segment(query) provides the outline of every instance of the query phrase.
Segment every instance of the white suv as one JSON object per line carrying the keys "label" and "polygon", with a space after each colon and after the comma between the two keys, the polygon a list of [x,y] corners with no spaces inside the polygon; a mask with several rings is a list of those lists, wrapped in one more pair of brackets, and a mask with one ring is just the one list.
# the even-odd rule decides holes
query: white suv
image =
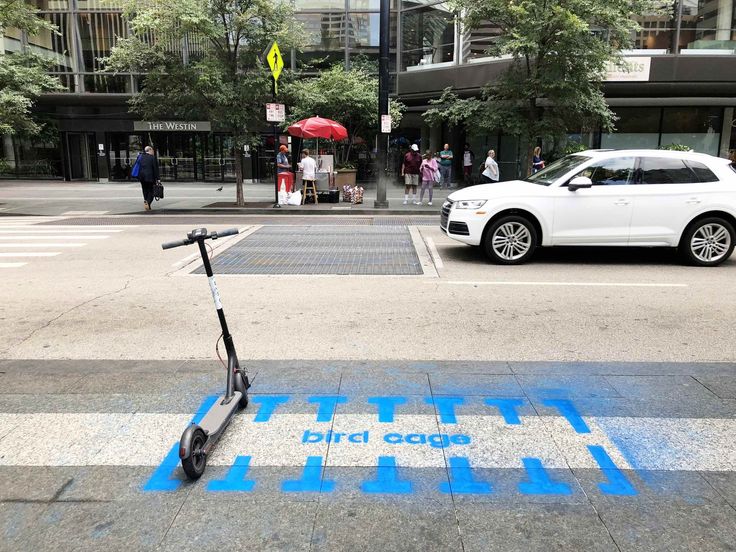
{"label": "white suv", "polygon": [[736,170],[728,160],[703,154],[653,150],[590,150],[562,158],[527,179],[473,186],[452,193],[442,207],[441,228],[451,238],[472,245],[481,246],[490,260],[503,264],[517,264],[528,261],[536,247],[557,245],[678,247],[685,261],[700,266],[716,266],[731,256],[736,241]]}

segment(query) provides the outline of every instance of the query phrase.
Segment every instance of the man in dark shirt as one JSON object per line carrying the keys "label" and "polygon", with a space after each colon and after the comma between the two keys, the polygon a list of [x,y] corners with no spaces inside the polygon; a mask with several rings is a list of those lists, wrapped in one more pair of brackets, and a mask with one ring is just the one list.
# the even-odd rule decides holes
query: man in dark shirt
{"label": "man in dark shirt", "polygon": [[416,192],[419,181],[420,170],[422,158],[418,151],[418,145],[412,144],[409,152],[405,155],[401,170],[401,173],[405,180],[405,197],[403,203],[405,206],[409,200],[409,192],[411,189],[411,199],[414,204],[420,204],[416,199]]}
{"label": "man in dark shirt", "polygon": [[138,178],[141,183],[144,200],[144,207],[146,211],[150,211],[154,199],[153,184],[160,182],[159,167],[157,159],[154,155],[154,149],[150,146],[146,146],[143,154],[140,160]]}

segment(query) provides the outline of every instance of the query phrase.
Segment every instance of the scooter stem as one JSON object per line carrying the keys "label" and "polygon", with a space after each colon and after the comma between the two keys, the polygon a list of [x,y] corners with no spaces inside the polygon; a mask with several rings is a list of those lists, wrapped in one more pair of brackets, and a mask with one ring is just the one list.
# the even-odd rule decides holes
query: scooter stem
{"label": "scooter stem", "polygon": [[221,302],[218,289],[213,274],[209,257],[204,243],[204,239],[198,239],[197,241],[212,294],[221,328],[228,359],[227,378],[225,400],[225,404],[233,397],[234,389],[233,374],[239,369],[239,365],[232,337],[229,332]]}

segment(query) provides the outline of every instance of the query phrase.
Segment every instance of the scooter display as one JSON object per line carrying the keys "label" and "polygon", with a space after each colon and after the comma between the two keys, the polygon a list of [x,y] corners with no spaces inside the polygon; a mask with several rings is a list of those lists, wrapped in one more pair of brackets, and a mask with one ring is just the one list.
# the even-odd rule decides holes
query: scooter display
{"label": "scooter display", "polygon": [[238,229],[230,229],[219,232],[208,232],[206,228],[197,228],[188,233],[186,239],[161,244],[164,250],[197,243],[202,259],[222,331],[221,337],[227,351],[227,374],[225,394],[218,398],[198,424],[193,423],[185,429],[180,439],[179,454],[184,471],[190,479],[198,479],[205,471],[207,457],[239,408],[248,407],[248,389],[250,385],[246,371],[240,367],[232,337],[229,332],[217,286],[213,274],[205,243],[209,239],[215,240],[227,236],[238,234]]}

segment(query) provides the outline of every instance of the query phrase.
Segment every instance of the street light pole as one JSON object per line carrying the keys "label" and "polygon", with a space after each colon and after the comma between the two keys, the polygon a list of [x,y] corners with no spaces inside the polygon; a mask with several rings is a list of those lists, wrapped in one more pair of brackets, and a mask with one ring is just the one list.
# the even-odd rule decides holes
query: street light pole
{"label": "street light pole", "polygon": [[[380,4],[379,63],[379,122],[382,116],[389,114],[389,53],[390,28],[390,0],[381,0]],[[379,208],[388,208],[389,204],[386,195],[387,181],[386,166],[388,134],[379,133],[378,137],[377,166],[377,194],[374,207]]]}

